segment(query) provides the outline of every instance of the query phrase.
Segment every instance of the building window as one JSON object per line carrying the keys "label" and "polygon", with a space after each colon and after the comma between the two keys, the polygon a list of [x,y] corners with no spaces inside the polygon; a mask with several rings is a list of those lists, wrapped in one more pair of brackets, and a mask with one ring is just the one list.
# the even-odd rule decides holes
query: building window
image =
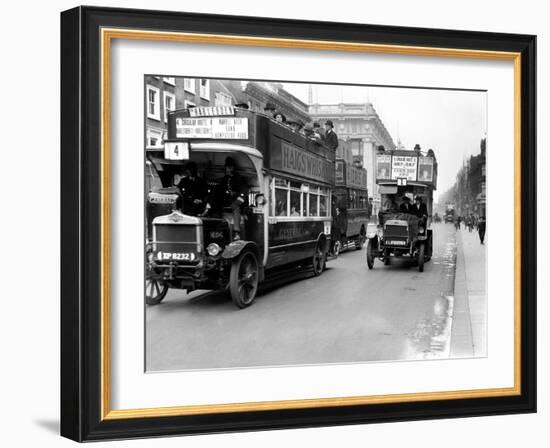
{"label": "building window", "polygon": [[193,107],[197,106],[196,105],[195,103],[191,101],[185,100],[184,103],[184,108]]}
{"label": "building window", "polygon": [[208,100],[210,100],[210,80],[206,79],[200,79],[199,88],[199,94],[201,98]]}
{"label": "building window", "polygon": [[163,80],[164,82],[173,86],[175,86],[175,77],[163,77]]}
{"label": "building window", "polygon": [[152,128],[148,128],[146,134],[146,149],[163,149],[163,131],[158,129]]}
{"label": "building window", "polygon": [[147,113],[147,117],[151,119],[160,120],[160,91],[158,88],[148,85],[146,89]]}
{"label": "building window", "polygon": [[167,122],[168,120],[168,112],[175,110],[175,101],[176,103],[175,95],[168,92],[164,92],[164,121]]}
{"label": "building window", "polygon": [[215,95],[215,106],[231,106],[232,104],[232,97],[229,95],[225,93],[221,92],[216,92]]}
{"label": "building window", "polygon": [[196,80],[192,78],[185,78],[184,81],[184,90],[185,90],[191,93],[195,94],[195,82]]}

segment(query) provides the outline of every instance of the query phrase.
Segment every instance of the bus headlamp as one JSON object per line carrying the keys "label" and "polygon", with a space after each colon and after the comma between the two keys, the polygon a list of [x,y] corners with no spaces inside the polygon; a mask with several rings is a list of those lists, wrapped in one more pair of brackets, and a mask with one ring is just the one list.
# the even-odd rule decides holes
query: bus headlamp
{"label": "bus headlamp", "polygon": [[266,201],[264,194],[257,194],[255,197],[255,202],[257,206],[261,206],[265,205]]}
{"label": "bus headlamp", "polygon": [[207,246],[207,251],[210,256],[217,256],[221,251],[221,249],[219,245],[215,243],[212,243]]}

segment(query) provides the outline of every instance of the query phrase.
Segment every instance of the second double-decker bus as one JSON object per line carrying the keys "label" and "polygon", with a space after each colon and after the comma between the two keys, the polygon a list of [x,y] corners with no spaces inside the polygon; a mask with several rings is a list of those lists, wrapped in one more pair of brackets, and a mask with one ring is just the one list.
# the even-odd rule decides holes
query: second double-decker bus
{"label": "second double-decker bus", "polygon": [[[168,134],[163,150],[147,150],[146,163],[160,186],[148,194],[149,209],[153,212],[147,218],[149,227],[146,255],[146,302],[151,305],[162,301],[170,287],[190,291],[197,289],[227,289],[234,303],[242,309],[254,301],[259,285],[265,278],[300,268],[310,269],[316,277],[324,271],[331,237],[331,196],[334,185],[335,151],[264,115],[233,107],[196,107],[169,112],[168,117]],[[246,190],[241,206],[238,240],[235,231],[235,209],[227,204],[215,214],[206,209],[185,210],[176,185],[192,161],[198,177],[208,186],[208,196],[202,203],[211,202],[224,176],[229,157]],[[160,212],[164,206],[165,214]]]}
{"label": "second double-decker bus", "polygon": [[333,218],[333,251],[336,256],[340,251],[348,249],[361,249],[366,241],[366,232],[370,216],[367,182],[367,173],[364,168],[358,167],[342,158],[337,158],[335,168],[335,180]]}

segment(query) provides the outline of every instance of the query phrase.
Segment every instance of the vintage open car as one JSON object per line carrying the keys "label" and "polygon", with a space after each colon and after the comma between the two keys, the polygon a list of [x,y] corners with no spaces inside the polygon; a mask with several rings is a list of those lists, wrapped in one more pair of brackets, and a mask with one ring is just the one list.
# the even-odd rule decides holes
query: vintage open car
{"label": "vintage open car", "polygon": [[[433,248],[432,242],[433,238],[432,229],[429,228],[430,220],[429,215],[419,217],[412,213],[400,212],[395,199],[404,197],[404,192],[400,190],[400,194],[391,195],[391,198],[386,195],[385,200],[392,204],[379,213],[379,223],[375,231],[370,233],[368,237],[366,256],[368,268],[374,269],[374,260],[378,259],[388,266],[392,258],[412,261],[417,265],[420,272],[424,271],[424,263],[431,259]],[[428,209],[431,210],[431,196],[428,201]],[[417,193],[418,189],[413,190]]]}
{"label": "vintage open car", "polygon": [[394,258],[409,259],[418,265],[419,272],[423,272],[425,262],[429,261],[432,255],[432,230],[426,228],[426,220],[408,213],[394,212],[382,212],[382,222],[374,235],[369,235],[367,246],[367,264],[370,270],[374,268],[374,260],[378,258],[387,266],[390,262],[390,258]]}

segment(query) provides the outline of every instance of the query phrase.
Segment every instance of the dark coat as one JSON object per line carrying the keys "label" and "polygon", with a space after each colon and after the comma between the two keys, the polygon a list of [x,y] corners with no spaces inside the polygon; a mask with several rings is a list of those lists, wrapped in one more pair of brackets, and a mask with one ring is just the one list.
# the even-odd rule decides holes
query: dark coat
{"label": "dark coat", "polygon": [[333,130],[329,130],[325,135],[324,140],[324,144],[331,149],[335,151],[338,146],[338,139],[337,135]]}
{"label": "dark coat", "polygon": [[217,212],[221,212],[226,207],[231,207],[232,205],[239,197],[243,199],[243,203],[247,201],[248,188],[243,178],[236,173],[232,176],[226,175],[220,179],[218,183],[211,193],[208,200],[212,208]]}
{"label": "dark coat", "polygon": [[404,202],[400,204],[399,209],[400,212],[407,213],[415,214],[417,213],[413,210],[413,206],[409,203]]}
{"label": "dark coat", "polygon": [[428,215],[427,207],[426,204],[422,203],[421,202],[419,206],[415,203],[416,204],[412,205],[412,213],[416,215],[416,216],[420,218]]}
{"label": "dark coat", "polygon": [[[204,210],[205,204],[208,194],[208,187],[206,181],[198,176],[193,179],[185,177],[180,180],[177,186],[181,191],[183,199],[183,212],[187,214],[196,215],[200,214]],[[199,204],[194,203],[195,200],[201,200]]]}

